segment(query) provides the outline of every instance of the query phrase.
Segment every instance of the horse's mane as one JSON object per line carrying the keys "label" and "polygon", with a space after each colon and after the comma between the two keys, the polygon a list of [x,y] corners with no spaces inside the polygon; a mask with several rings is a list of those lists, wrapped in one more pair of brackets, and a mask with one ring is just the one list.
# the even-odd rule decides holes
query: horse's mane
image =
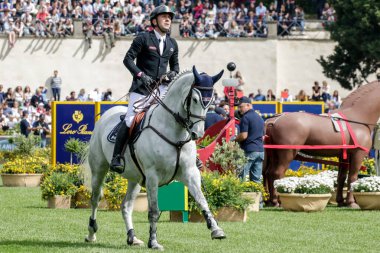
{"label": "horse's mane", "polygon": [[170,89],[174,84],[179,79],[183,76],[187,74],[192,73],[192,70],[188,69],[183,69],[185,70],[180,71],[174,78],[172,82],[170,83],[168,87],[168,92]]}
{"label": "horse's mane", "polygon": [[367,95],[370,93],[372,93],[375,89],[380,88],[380,84],[376,81],[375,81],[368,84],[363,85],[351,93],[344,99],[340,108],[350,107],[355,105],[355,104],[363,99],[368,99]]}

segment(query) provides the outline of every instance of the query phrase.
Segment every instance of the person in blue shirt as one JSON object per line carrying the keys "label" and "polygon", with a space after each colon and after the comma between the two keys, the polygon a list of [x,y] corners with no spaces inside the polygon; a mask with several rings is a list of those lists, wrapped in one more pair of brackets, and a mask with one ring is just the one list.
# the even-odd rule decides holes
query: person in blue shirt
{"label": "person in blue shirt", "polygon": [[224,120],[224,118],[215,111],[215,105],[210,105],[208,111],[206,115],[205,123],[205,127],[204,129],[205,131],[210,127],[216,123],[222,120]]}
{"label": "person in blue shirt", "polygon": [[258,93],[254,98],[255,101],[266,101],[266,96],[263,94],[262,93],[261,89],[258,89]]}
{"label": "person in blue shirt", "polygon": [[239,176],[244,180],[249,176],[249,180],[256,182],[261,182],[262,168],[264,157],[263,137],[264,133],[264,122],[262,118],[252,109],[252,104],[249,98],[244,96],[240,100],[238,108],[240,113],[244,115],[242,117],[240,120],[240,131],[235,140],[235,141],[239,142],[241,148],[243,149],[248,160],[241,173]]}

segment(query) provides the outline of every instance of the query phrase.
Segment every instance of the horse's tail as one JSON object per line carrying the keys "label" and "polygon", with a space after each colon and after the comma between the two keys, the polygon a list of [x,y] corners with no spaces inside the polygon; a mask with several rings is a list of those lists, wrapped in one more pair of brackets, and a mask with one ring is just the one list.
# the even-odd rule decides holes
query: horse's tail
{"label": "horse's tail", "polygon": [[89,158],[90,145],[88,144],[84,149],[81,155],[80,165],[81,169],[81,173],[84,181],[84,185],[90,192],[92,188],[91,185],[91,178],[92,174],[90,166],[88,156]]}

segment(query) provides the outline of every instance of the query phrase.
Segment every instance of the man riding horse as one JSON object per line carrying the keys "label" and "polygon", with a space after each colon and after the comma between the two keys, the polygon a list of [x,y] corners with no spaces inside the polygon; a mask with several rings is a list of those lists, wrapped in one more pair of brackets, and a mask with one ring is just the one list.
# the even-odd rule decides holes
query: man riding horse
{"label": "man riding horse", "polygon": [[[123,61],[124,64],[133,76],[132,86],[129,91],[130,92],[129,105],[124,122],[118,132],[114,148],[113,157],[110,165],[110,169],[115,172],[122,173],[124,170],[124,166],[121,162],[121,154],[124,146],[128,139],[129,129],[132,123],[136,113],[136,105],[143,107],[149,106],[152,100],[148,98],[155,85],[161,77],[165,76],[171,81],[179,71],[178,54],[178,46],[176,41],[168,35],[174,15],[168,6],[162,5],[153,10],[150,16],[150,21],[153,28],[153,31],[140,34],[134,39]],[[161,83],[158,89],[159,93],[162,97],[166,93],[167,85]],[[170,67],[170,71],[166,75],[168,62]],[[134,61],[136,58],[136,64]]]}

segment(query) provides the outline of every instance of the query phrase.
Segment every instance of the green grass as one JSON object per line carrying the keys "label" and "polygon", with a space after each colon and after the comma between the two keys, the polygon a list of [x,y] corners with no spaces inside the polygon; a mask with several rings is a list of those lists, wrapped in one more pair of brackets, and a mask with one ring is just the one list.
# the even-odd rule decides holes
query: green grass
{"label": "green grass", "polygon": [[[219,223],[227,235],[227,239],[222,241],[210,240],[210,234],[204,223],[172,223],[168,221],[168,214],[163,212],[158,225],[158,238],[160,243],[164,245],[166,252],[298,252],[380,252],[380,246],[378,242],[380,227],[380,212],[343,209],[328,207],[325,211],[317,213],[298,213],[286,212],[279,209],[265,209],[257,213],[250,213],[248,223]],[[84,238],[87,233],[87,227],[90,209],[82,210],[75,209],[65,210],[54,210],[46,208],[46,202],[41,200],[39,188],[14,188],[0,187],[0,252],[138,252],[150,252],[147,247],[131,248],[126,245],[126,235],[123,221],[119,212],[98,211],[98,220],[99,230],[97,234],[98,242],[91,244],[85,243]],[[147,213],[134,213],[134,225],[138,237],[147,242],[149,226],[147,219]]]}

